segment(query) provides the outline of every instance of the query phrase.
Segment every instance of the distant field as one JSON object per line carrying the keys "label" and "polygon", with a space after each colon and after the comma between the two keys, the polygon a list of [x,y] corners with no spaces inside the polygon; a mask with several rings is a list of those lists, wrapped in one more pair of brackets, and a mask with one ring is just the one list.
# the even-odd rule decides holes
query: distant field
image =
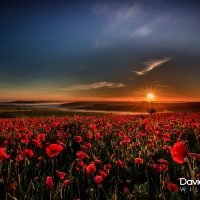
{"label": "distant field", "polygon": [[[61,116],[78,114],[81,115],[93,115],[110,113],[121,114],[143,114],[147,113],[147,109],[149,105],[147,102],[82,102],[60,103],[49,102],[27,101],[29,102],[23,101],[15,101],[17,102],[5,103],[0,104],[0,118],[28,117],[47,116]],[[155,108],[157,112],[161,113],[166,112],[200,112],[200,102],[193,102],[165,103],[161,103],[155,102],[157,103],[153,103],[152,107]]]}
{"label": "distant field", "polygon": [[[62,104],[63,107],[76,109],[79,110],[92,110],[111,111],[119,111],[134,112],[138,112],[145,113],[149,105],[148,102],[74,102],[70,103]],[[152,107],[156,109],[159,112],[196,112],[200,111],[200,102],[178,102],[170,103],[160,102],[156,102],[152,104]]]}
{"label": "distant field", "polygon": [[22,106],[18,106],[20,107],[0,107],[0,118],[8,118],[25,117],[32,117],[49,116],[64,116],[68,115],[72,116],[76,114],[83,115],[99,115],[102,113],[94,112],[86,112],[74,111],[70,111],[62,109],[54,108],[37,108],[31,107],[25,108]]}

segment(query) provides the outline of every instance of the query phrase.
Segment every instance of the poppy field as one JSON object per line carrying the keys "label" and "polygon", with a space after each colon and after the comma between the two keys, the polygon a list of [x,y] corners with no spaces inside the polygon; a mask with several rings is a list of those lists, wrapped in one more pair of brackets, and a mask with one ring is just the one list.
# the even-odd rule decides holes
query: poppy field
{"label": "poppy field", "polygon": [[[106,115],[86,116],[44,117],[28,118],[0,119],[0,199],[36,200],[45,199],[55,200],[59,199],[79,200],[92,199],[90,200],[150,199],[199,199],[200,195],[199,183],[200,175],[200,113],[160,113],[151,115],[118,115],[110,114]],[[195,184],[180,185],[180,178],[196,181]]]}

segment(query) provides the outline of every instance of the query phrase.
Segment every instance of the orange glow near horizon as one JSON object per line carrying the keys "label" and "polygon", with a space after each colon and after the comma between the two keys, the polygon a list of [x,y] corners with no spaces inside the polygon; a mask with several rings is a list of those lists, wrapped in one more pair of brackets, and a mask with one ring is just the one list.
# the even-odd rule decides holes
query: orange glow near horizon
{"label": "orange glow near horizon", "polygon": [[[56,91],[46,91],[34,89],[30,90],[8,90],[2,91],[2,93],[0,99],[1,102],[6,101],[53,101],[58,102],[63,101],[61,102],[78,101],[99,101],[128,102],[132,102],[147,101],[152,100],[156,102],[185,102],[200,101],[200,97],[193,97],[177,96],[173,94],[158,90],[157,88],[152,88],[148,87],[135,91],[134,91],[128,94],[126,94],[127,96],[120,97],[108,96],[95,96],[87,94],[88,95],[80,94],[76,94],[70,93],[71,91],[66,94]],[[148,96],[146,95],[149,94]],[[149,96],[150,98],[147,97]]]}
{"label": "orange glow near horizon", "polygon": [[[6,101],[49,101],[61,102],[85,101],[94,101],[99,102],[97,101],[107,102],[111,101],[116,102],[137,102],[149,100],[147,97],[143,97],[133,98],[129,97],[119,98],[110,97],[106,98],[96,97],[83,97],[79,98],[75,97],[73,98],[69,98],[54,96],[53,98],[49,97],[51,98],[44,97],[44,98],[31,97],[27,98],[28,97],[4,98],[6,99],[2,98],[0,100],[1,102]],[[163,98],[159,97],[158,99],[156,96],[156,101],[154,97],[154,101],[157,102],[200,102],[200,98],[185,98],[171,97]]]}

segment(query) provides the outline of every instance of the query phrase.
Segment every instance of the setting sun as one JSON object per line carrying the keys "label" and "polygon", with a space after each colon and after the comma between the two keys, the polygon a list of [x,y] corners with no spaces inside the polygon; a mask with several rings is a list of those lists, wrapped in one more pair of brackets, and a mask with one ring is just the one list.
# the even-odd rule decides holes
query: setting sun
{"label": "setting sun", "polygon": [[147,98],[150,102],[151,101],[155,98],[154,94],[150,93],[147,94]]}

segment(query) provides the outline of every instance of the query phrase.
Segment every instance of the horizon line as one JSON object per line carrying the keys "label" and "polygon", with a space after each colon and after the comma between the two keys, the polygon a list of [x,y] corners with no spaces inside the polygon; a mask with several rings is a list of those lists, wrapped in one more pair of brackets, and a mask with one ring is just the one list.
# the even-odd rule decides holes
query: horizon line
{"label": "horizon line", "polygon": [[[82,102],[111,102],[128,103],[132,103],[137,102],[135,103],[143,102],[147,102],[149,101],[144,99],[142,100],[134,100],[116,99],[117,100],[111,99],[99,99],[89,100],[85,99],[80,100],[76,99],[72,100],[53,100],[45,99],[47,100],[42,99],[44,100],[39,99],[37,100],[32,99],[34,100],[15,99],[17,100],[0,100],[0,103],[18,103],[22,102],[27,103],[25,102],[40,103],[65,103]],[[191,103],[200,102],[200,98],[199,100],[155,100],[151,102],[158,103]]]}

